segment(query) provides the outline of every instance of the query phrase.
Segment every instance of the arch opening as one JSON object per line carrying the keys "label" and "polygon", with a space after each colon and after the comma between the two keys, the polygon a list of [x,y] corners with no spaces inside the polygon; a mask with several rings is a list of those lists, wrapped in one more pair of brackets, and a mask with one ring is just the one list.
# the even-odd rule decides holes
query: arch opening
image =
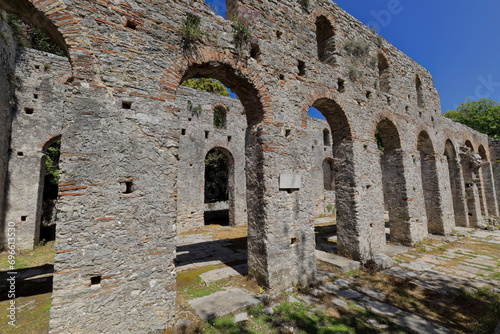
{"label": "arch opening", "polygon": [[389,93],[390,91],[390,75],[391,77],[390,71],[389,64],[386,57],[381,53],[378,53],[377,58],[378,67],[379,85],[379,90],[382,92]]}
{"label": "arch opening", "polygon": [[234,209],[234,161],[230,152],[221,148],[212,148],[206,155],[204,161],[205,168],[204,175],[204,203],[208,205],[205,206],[204,219],[205,225],[216,224],[224,226],[230,226],[232,217],[234,222],[232,206]]}
{"label": "arch opening", "polygon": [[429,135],[426,131],[421,131],[418,137],[417,146],[420,157],[420,170],[423,195],[427,220],[428,232],[432,234],[443,234],[444,230],[442,218],[441,201],[439,194],[439,183],[433,145]]}
{"label": "arch opening", "polygon": [[[34,32],[36,38],[41,39],[45,39],[44,44],[48,43],[48,40],[42,35],[45,35],[57,46],[61,53],[60,55],[69,56],[67,44],[63,36],[54,23],[42,12],[35,7],[30,1],[24,0],[2,0],[0,3],[0,10],[3,10],[9,14],[14,16],[26,23],[37,29]],[[20,28],[19,32],[23,32],[24,27],[18,27]],[[51,48],[55,51],[56,51],[56,48]]]}
{"label": "arch opening", "polygon": [[56,208],[59,190],[59,168],[61,141],[61,136],[57,136],[49,141],[45,146],[43,150],[44,155],[42,159],[42,164],[40,182],[43,185],[41,205],[42,206],[39,220],[37,219],[37,226],[35,237],[35,244],[42,243],[55,240],[55,231],[57,219],[57,212]]}
{"label": "arch opening", "polygon": [[424,98],[423,95],[423,91],[422,82],[419,76],[417,74],[415,81],[415,85],[417,100],[417,106],[420,108],[424,108],[425,106]]}
{"label": "arch opening", "polygon": [[479,171],[479,177],[478,188],[480,196],[482,212],[484,216],[498,216],[498,205],[495,200],[496,196],[495,185],[493,178],[493,171],[491,163],[489,161],[487,153],[482,143],[478,148],[478,152],[481,158],[482,162],[481,167]]}
{"label": "arch opening", "polygon": [[[356,232],[352,230],[351,222],[357,218],[355,207],[354,179],[353,152],[351,130],[346,114],[340,106],[334,101],[328,98],[320,98],[311,105],[319,111],[326,120],[330,128],[332,153],[333,159],[327,159],[323,161],[323,169],[329,169],[327,173],[323,173],[324,179],[324,190],[330,189],[335,190],[335,208],[336,224],[333,229],[337,235],[337,242],[331,250],[336,251],[340,254],[349,256],[355,258],[360,258],[360,251],[357,247]],[[333,179],[331,183],[330,178]]]}
{"label": "arch opening", "polygon": [[335,183],[334,172],[333,159],[329,158],[325,158],[323,161],[322,167],[323,173],[323,187],[325,191],[334,191],[335,189]]}
{"label": "arch opening", "polygon": [[[217,258],[222,256],[221,261],[242,274],[250,273],[254,280],[248,284],[270,285],[270,277],[268,271],[265,237],[263,225],[265,221],[263,202],[264,195],[263,154],[260,143],[260,133],[258,125],[263,119],[264,110],[259,91],[254,84],[239,70],[228,64],[214,61],[191,64],[184,72],[180,82],[192,79],[206,79],[217,80],[230,90],[232,96],[236,96],[243,108],[242,114],[246,121],[241,130],[245,132],[242,151],[244,160],[234,160],[236,156],[230,155],[229,150],[217,145],[214,147],[223,152],[227,160],[218,168],[230,174],[226,183],[228,191],[219,189],[219,194],[227,194],[216,199],[229,201],[228,219],[230,226],[232,221],[238,221],[238,226],[232,226],[224,234],[216,233],[209,243],[214,246],[221,247],[213,256]],[[202,263],[207,260],[196,258],[200,255],[196,248],[196,244],[190,245],[184,244],[183,236],[177,234],[177,251],[185,254],[177,255],[176,264],[178,270],[182,270],[179,263],[185,260],[189,263],[198,262]],[[224,147],[235,147],[239,142],[239,136],[230,136],[233,124],[228,118],[225,131],[216,133],[203,137],[206,143],[213,139],[215,144],[223,137],[225,142]],[[239,191],[235,193],[232,185],[237,183]],[[235,215],[246,215],[244,220]],[[218,203],[206,203],[207,207]],[[233,212],[234,202],[238,206]],[[239,172],[235,176],[236,165]],[[243,196],[244,208],[240,200]],[[207,198],[207,202],[213,199]],[[234,200],[237,195],[238,199]]]}
{"label": "arch opening", "polygon": [[384,117],[376,126],[375,139],[380,151],[380,166],[382,178],[382,186],[384,201],[384,205],[387,215],[387,219],[385,225],[386,240],[397,243],[406,244],[410,244],[409,229],[408,224],[409,216],[407,198],[406,180],[404,174],[403,151],[402,153],[399,133],[393,122]]}
{"label": "arch opening", "polygon": [[445,143],[445,150],[444,155],[446,156],[446,160],[448,168],[450,187],[455,223],[456,226],[467,226],[467,215],[465,203],[464,190],[462,186],[461,168],[460,165],[455,148],[452,142],[448,139]]}
{"label": "arch opening", "polygon": [[335,64],[335,36],[333,27],[329,20],[324,16],[319,16],[316,20],[316,33],[317,51],[318,59],[322,62],[330,64]]}
{"label": "arch opening", "polygon": [[331,140],[330,131],[328,129],[324,129],[323,132],[323,145],[326,146],[331,146]]}
{"label": "arch opening", "polygon": [[227,124],[227,108],[221,105],[214,106],[214,110],[213,121],[214,128],[219,129],[226,129]]}
{"label": "arch opening", "polygon": [[227,64],[216,62],[210,62],[208,63],[194,64],[187,70],[181,80],[183,82],[189,79],[200,78],[216,79],[233,92],[239,99],[243,105],[249,127],[257,124],[261,122],[263,118],[263,106],[261,101],[259,92],[256,87],[246,80],[241,80],[244,76],[242,73]]}

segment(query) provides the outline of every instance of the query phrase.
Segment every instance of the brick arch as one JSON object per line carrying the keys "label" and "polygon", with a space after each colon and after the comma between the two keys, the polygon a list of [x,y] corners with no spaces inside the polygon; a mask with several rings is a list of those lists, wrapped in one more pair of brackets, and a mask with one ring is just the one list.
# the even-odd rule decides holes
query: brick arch
{"label": "brick arch", "polygon": [[[387,119],[396,125],[397,122],[396,118],[393,113],[390,112],[386,110],[383,110],[374,116],[372,120],[372,128],[376,127],[382,120]],[[398,127],[396,126],[396,127],[398,130],[398,132],[400,132]]]}
{"label": "brick arch", "polygon": [[484,161],[489,161],[489,158],[488,153],[483,144],[479,144],[478,148],[478,152],[483,160]]}
{"label": "brick arch", "polygon": [[396,124],[395,118],[385,111],[378,114],[374,119],[374,123],[372,129],[379,130],[379,134],[381,135],[383,143],[385,148],[389,150],[397,149],[401,149],[402,140],[401,139],[400,130]]}
{"label": "brick arch", "polygon": [[44,139],[40,142],[38,146],[41,151],[43,151],[49,146],[56,140],[60,139],[62,136],[62,127],[52,127],[50,131],[46,133]]}
{"label": "brick arch", "polygon": [[470,148],[473,152],[475,151],[475,147],[473,141],[474,140],[469,139],[465,139],[464,141],[464,145]]}
{"label": "brick arch", "polygon": [[[443,148],[444,146],[443,155],[444,155],[448,158],[452,157],[455,158],[458,156],[459,149],[456,144],[456,140],[451,136],[446,136],[445,138]],[[453,149],[452,153],[451,149]]]}
{"label": "brick arch", "polygon": [[362,256],[359,249],[352,249],[352,245],[356,244],[356,238],[358,234],[350,222],[355,221],[358,217],[356,202],[358,195],[352,186],[356,181],[354,170],[354,162],[356,159],[353,141],[352,126],[345,111],[345,107],[336,102],[339,98],[328,89],[319,88],[313,90],[305,97],[301,107],[301,118],[305,127],[307,123],[307,112],[310,106],[312,106],[320,110],[327,120],[330,129],[332,141],[333,165],[335,180],[337,216],[338,248],[339,254],[350,254],[356,259],[360,259]]}
{"label": "brick arch", "polygon": [[324,16],[330,23],[334,29],[335,31],[335,26],[336,20],[334,14],[334,12],[327,10],[324,8],[320,8],[318,7],[313,10],[309,15],[307,19],[310,26],[315,28],[315,24],[317,19],[321,16]]}
{"label": "brick arch", "polygon": [[318,60],[324,63],[333,65],[336,63],[335,58],[337,45],[336,44],[336,38],[335,19],[332,14],[322,9],[317,8],[308,18],[308,23],[311,30],[315,32],[315,36]]}
{"label": "brick arch", "polygon": [[68,9],[62,0],[49,1],[51,0],[0,0],[0,9],[16,15],[36,26],[48,34],[55,43],[59,45],[69,59],[71,64],[73,77],[78,80],[91,80],[94,76],[93,66],[95,62],[95,58],[80,26],[79,21]]}
{"label": "brick arch", "polygon": [[249,124],[257,124],[261,122],[272,122],[273,120],[270,95],[265,87],[264,81],[260,78],[258,74],[247,66],[247,63],[232,54],[228,52],[221,52],[212,48],[201,48],[178,57],[174,64],[165,71],[163,83],[164,92],[163,97],[168,100],[174,100],[177,93],[177,89],[183,80],[198,76],[201,77],[211,77],[219,80],[237,94],[244,107],[247,114],[247,119]]}
{"label": "brick arch", "polygon": [[418,139],[420,135],[422,132],[426,132],[432,144],[434,155],[436,154],[436,144],[437,142],[433,132],[432,131],[433,129],[426,126],[426,125],[421,124],[417,126],[413,135],[413,147],[416,151],[417,150],[418,144]]}
{"label": "brick arch", "polygon": [[302,127],[307,127],[308,113],[309,108],[318,100],[323,99],[328,99],[334,101],[343,111],[347,119],[347,122],[352,133],[353,127],[348,115],[344,110],[348,110],[338,94],[331,89],[323,88],[314,88],[307,96],[303,97],[303,101],[300,110],[300,122]]}

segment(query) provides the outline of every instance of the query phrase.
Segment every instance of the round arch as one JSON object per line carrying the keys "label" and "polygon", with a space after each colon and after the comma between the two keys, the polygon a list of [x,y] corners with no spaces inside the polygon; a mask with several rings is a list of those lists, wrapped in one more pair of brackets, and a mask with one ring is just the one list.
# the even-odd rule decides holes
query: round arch
{"label": "round arch", "polygon": [[376,118],[375,133],[373,140],[376,140],[380,150],[380,159],[381,181],[385,208],[388,212],[389,220],[385,223],[385,227],[389,229],[389,235],[386,231],[386,238],[393,242],[407,245],[411,245],[411,236],[409,222],[410,218],[407,199],[408,195],[406,180],[405,176],[404,157],[401,148],[401,140],[399,132],[393,121],[387,117],[380,115]]}
{"label": "round arch", "polygon": [[455,223],[456,226],[467,226],[468,217],[467,216],[466,202],[465,201],[462,171],[458,158],[457,151],[453,142],[451,139],[447,139],[444,146],[444,155],[446,158],[446,162],[448,169],[450,187]]}
{"label": "round arch", "polygon": [[444,225],[442,216],[442,209],[438,176],[435,158],[434,146],[429,134],[426,130],[422,130],[417,137],[417,149],[420,153],[420,165],[421,183],[427,219],[428,232],[434,234],[444,234]]}
{"label": "round arch", "polygon": [[487,162],[488,160],[488,156],[486,151],[483,145],[481,143],[478,148],[478,152],[481,157],[483,161],[483,162]]}
{"label": "round arch", "polygon": [[248,125],[253,126],[264,121],[272,121],[271,110],[271,101],[270,96],[265,87],[266,86],[256,73],[258,70],[248,68],[246,63],[243,63],[232,54],[222,53],[214,49],[208,48],[200,48],[186,56],[182,56],[178,57],[174,64],[164,72],[165,74],[164,97],[171,100],[175,99],[179,85],[185,80],[193,78],[212,78],[217,79],[237,95],[241,102],[245,110]]}
{"label": "round arch", "polygon": [[72,67],[73,77],[78,79],[87,80],[92,79],[94,75],[93,70],[95,59],[89,50],[91,50],[90,45],[80,26],[79,20],[68,10],[64,2],[60,0],[56,0],[48,3],[40,1],[28,0],[0,0],[0,9],[20,17],[24,20],[31,23],[43,31],[60,47],[69,59]]}
{"label": "round arch", "polygon": [[457,151],[451,139],[447,139],[445,143],[444,153],[443,153],[447,158],[449,160],[456,159],[457,157]]}

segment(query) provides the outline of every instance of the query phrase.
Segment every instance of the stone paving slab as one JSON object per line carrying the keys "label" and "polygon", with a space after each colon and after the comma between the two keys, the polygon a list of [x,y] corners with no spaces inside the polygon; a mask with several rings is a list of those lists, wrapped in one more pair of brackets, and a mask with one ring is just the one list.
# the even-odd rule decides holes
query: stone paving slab
{"label": "stone paving slab", "polygon": [[404,279],[412,278],[418,275],[418,273],[414,271],[398,267],[393,267],[382,272],[389,275],[397,277]]}
{"label": "stone paving slab", "polygon": [[443,328],[435,326],[426,320],[416,315],[405,312],[396,318],[396,323],[402,327],[407,328],[417,333],[422,334],[449,334],[453,332]]}
{"label": "stone paving slab", "polygon": [[344,272],[351,270],[355,270],[360,268],[360,262],[341,257],[333,254],[327,253],[316,249],[316,258],[321,261],[328,263],[332,265],[338,269]]}
{"label": "stone paving slab", "polygon": [[418,260],[408,263],[404,263],[400,264],[400,267],[402,267],[416,271],[422,271],[429,270],[435,267],[433,264],[428,263],[423,260]]}
{"label": "stone paving slab", "polygon": [[227,289],[229,290],[217,292],[208,296],[194,299],[189,302],[190,305],[203,320],[208,320],[231,313],[237,310],[259,303],[258,299],[251,296],[240,289],[236,288]]}
{"label": "stone paving slab", "polygon": [[199,276],[207,284],[229,277],[241,275],[245,275],[248,271],[248,267],[247,264],[241,264],[235,266],[212,270],[204,273]]}
{"label": "stone paving slab", "polygon": [[398,308],[388,304],[377,301],[368,301],[365,305],[366,308],[374,313],[383,316],[395,317],[394,316],[403,312],[402,310]]}
{"label": "stone paving slab", "polygon": [[463,264],[459,264],[455,266],[457,267],[455,268],[472,273],[477,275],[478,274],[486,275],[487,276],[491,274],[493,272],[485,270],[484,270],[477,267]]}

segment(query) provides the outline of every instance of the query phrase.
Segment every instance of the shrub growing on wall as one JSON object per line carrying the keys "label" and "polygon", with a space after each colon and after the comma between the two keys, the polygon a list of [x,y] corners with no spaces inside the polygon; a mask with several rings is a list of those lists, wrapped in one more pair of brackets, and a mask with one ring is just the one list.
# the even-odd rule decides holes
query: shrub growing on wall
{"label": "shrub growing on wall", "polygon": [[31,48],[61,56],[64,56],[64,52],[60,49],[58,45],[53,42],[43,31],[36,27],[13,15],[8,15],[8,22],[13,31],[18,44],[24,47]]}

